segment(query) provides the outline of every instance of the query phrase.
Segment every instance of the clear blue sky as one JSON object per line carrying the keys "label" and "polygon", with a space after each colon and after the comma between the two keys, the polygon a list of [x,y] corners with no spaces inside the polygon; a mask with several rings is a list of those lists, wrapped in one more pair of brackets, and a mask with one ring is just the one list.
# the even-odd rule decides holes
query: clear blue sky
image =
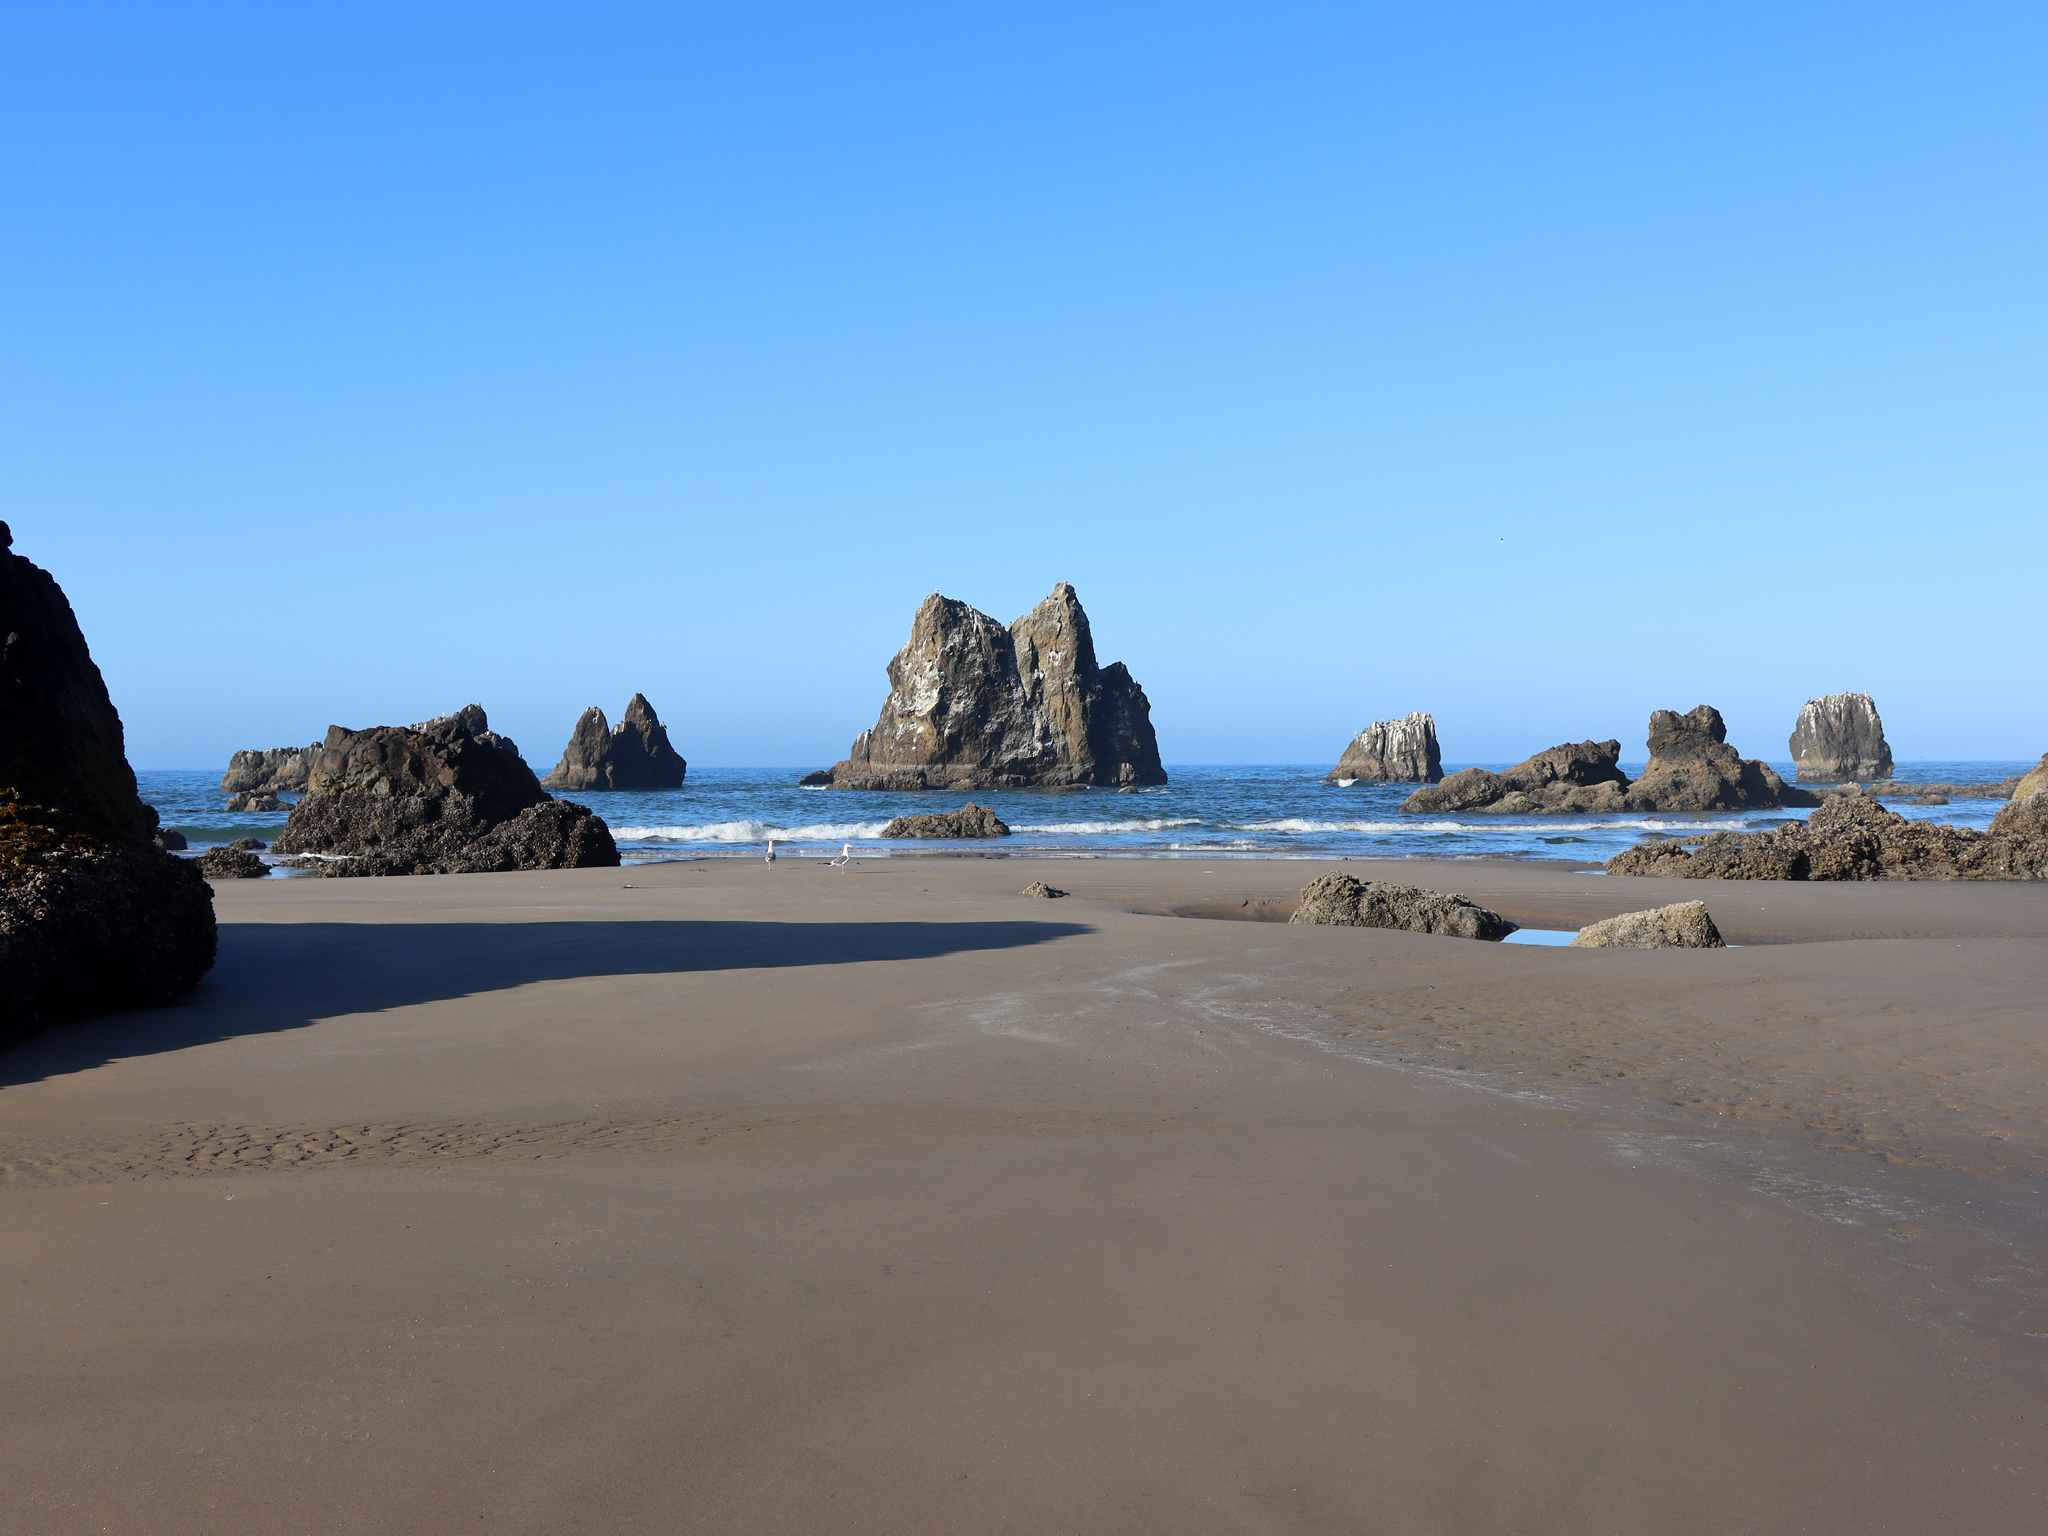
{"label": "clear blue sky", "polygon": [[309,741],[330,723],[404,722],[476,699],[545,766],[582,708],[648,692],[694,763],[825,764],[873,719],[917,602],[937,589],[1009,621],[1064,578],[1080,589],[1104,660],[1124,659],[1147,689],[1168,762],[1330,761],[1364,721],[1429,708],[1452,760],[1512,759],[1561,739],[1618,735],[1636,757],[1650,708],[1718,704],[1744,750],[1779,757],[1802,698],[1870,688],[1901,757],[2033,757],[2048,747],[2041,595],[2048,524],[2048,10],[2020,5],[165,6],[9,5],[0,55],[0,486],[18,550],[54,571],[74,600],[144,768],[218,765],[233,747]]}

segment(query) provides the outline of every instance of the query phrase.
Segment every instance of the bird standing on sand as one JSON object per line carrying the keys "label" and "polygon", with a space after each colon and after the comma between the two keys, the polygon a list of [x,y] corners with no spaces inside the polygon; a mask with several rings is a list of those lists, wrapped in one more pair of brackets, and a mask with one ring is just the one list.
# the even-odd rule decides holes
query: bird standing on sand
{"label": "bird standing on sand", "polygon": [[775,850],[775,840],[771,838],[768,841],[765,862],[772,865],[776,861],[777,857]]}
{"label": "bird standing on sand", "polygon": [[838,868],[846,866],[851,860],[851,845],[843,844],[841,857],[828,861],[830,867]]}

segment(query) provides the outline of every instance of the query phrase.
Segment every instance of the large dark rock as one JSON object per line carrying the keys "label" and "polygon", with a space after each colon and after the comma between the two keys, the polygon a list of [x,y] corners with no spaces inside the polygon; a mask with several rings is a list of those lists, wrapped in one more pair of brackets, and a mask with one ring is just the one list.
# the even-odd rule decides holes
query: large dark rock
{"label": "large dark rock", "polygon": [[978,839],[1008,836],[1012,830],[989,808],[972,802],[954,811],[936,814],[895,818],[886,825],[881,834],[883,838],[950,839]]}
{"label": "large dark rock", "polygon": [[1397,721],[1378,721],[1362,730],[1347,747],[1338,764],[1325,778],[1330,782],[1358,781],[1435,783],[1442,779],[1441,756],[1431,714],[1414,712]]}
{"label": "large dark rock", "polygon": [[1618,740],[1558,744],[1499,774],[1483,769],[1467,769],[1410,795],[1402,804],[1401,811],[1418,814],[1444,814],[1466,811],[1512,814],[1613,811],[1621,809],[1631,781],[1617,766],[1620,747]]}
{"label": "large dark rock", "polygon": [[685,782],[687,762],[671,745],[665,728],[644,695],[635,693],[617,726],[608,726],[603,710],[593,705],[579,719],[557,767],[540,782],[551,788],[617,790],[674,789]]}
{"label": "large dark rock", "polygon": [[915,617],[910,640],[888,665],[891,691],[875,727],[857,738],[847,758],[830,769],[824,782],[834,789],[1033,788],[1152,785],[1166,783],[1144,693],[1121,663],[1098,667],[1088,620],[1071,586],[1061,582],[1044,602],[1007,628],[963,603],[933,593]]}
{"label": "large dark rock", "polygon": [[2036,880],[2048,878],[2048,792],[2002,807],[1988,834],[1941,823],[1909,821],[1867,797],[1831,797],[1806,820],[1751,834],[1727,833],[1645,842],[1607,861],[1608,874],[1687,878],[1846,881],[1888,879],[1913,880]]}
{"label": "large dark rock", "polygon": [[1744,760],[1726,741],[1726,727],[1717,709],[1702,704],[1686,714],[1661,709],[1651,715],[1647,745],[1651,758],[1626,795],[1626,808],[1635,811],[1680,812],[1811,807],[1821,803],[1816,796],[1788,785],[1762,760]]}
{"label": "large dark rock", "polygon": [[1788,744],[1799,782],[1831,782],[1890,779],[1895,765],[1873,698],[1867,693],[1838,693],[1804,703]]}
{"label": "large dark rock", "polygon": [[210,880],[253,878],[266,878],[270,868],[251,850],[229,845],[211,849],[188,862]]}
{"label": "large dark rock", "polygon": [[1517,930],[1519,925],[1459,894],[1447,894],[1389,882],[1361,881],[1339,871],[1322,874],[1304,888],[1300,904],[1288,920],[1294,924],[1384,928],[1497,942]]}
{"label": "large dark rock", "polygon": [[169,1002],[190,989],[213,963],[217,938],[210,889],[200,875],[157,843],[157,813],[138,799],[120,721],[67,600],[51,576],[12,550],[12,532],[0,522],[0,874],[0,1046],[44,1025],[106,1009]]}
{"label": "large dark rock", "polygon": [[312,763],[322,749],[324,743],[316,742],[304,747],[283,747],[261,750],[240,750],[233,754],[220,786],[223,792],[232,795],[255,793],[304,792]]}
{"label": "large dark rock", "polygon": [[618,866],[620,860],[608,827],[586,807],[554,800],[541,786],[510,740],[490,731],[482,707],[472,704],[457,714],[409,727],[379,727],[358,731],[332,726],[309,775],[308,789],[271,848],[279,854],[343,856],[323,862],[321,873],[336,877]]}

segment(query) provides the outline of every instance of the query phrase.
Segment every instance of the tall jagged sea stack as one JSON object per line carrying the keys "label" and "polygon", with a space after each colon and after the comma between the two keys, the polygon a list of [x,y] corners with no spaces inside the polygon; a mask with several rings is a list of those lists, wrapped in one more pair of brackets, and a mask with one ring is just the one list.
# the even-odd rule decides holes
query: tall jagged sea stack
{"label": "tall jagged sea stack", "polygon": [[1840,693],[1805,702],[1788,743],[1799,782],[1848,782],[1890,779],[1895,765],[1874,701],[1869,693]]}
{"label": "tall jagged sea stack", "polygon": [[636,692],[616,726],[609,726],[601,708],[592,705],[580,716],[557,767],[539,782],[548,788],[619,790],[672,789],[684,784],[688,762],[672,747],[665,728],[645,696]]}
{"label": "tall jagged sea stack", "polygon": [[1431,714],[1413,712],[1399,720],[1375,722],[1357,734],[1326,779],[1330,782],[1415,782],[1433,784],[1442,779],[1441,756]]}
{"label": "tall jagged sea stack", "polygon": [[106,1009],[168,1002],[190,990],[213,963],[217,939],[210,887],[198,870],[166,853],[155,841],[156,811],[140,802],[125,751],[122,725],[67,599],[51,575],[12,551],[12,531],[0,527],[0,852],[0,1045],[44,1025]]}
{"label": "tall jagged sea stack", "polygon": [[888,664],[891,690],[874,728],[857,737],[847,759],[802,781],[808,785],[852,789],[1133,787],[1166,783],[1144,692],[1121,662],[1098,667],[1087,617],[1071,585],[1059,583],[1045,601],[1007,627],[962,602],[933,593],[919,608],[909,641]]}

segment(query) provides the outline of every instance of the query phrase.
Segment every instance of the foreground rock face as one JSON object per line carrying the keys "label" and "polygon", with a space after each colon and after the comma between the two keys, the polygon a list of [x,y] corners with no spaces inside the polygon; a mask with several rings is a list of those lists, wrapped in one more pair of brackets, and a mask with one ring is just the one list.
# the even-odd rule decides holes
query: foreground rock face
{"label": "foreground rock face", "polygon": [[1799,782],[1834,782],[1890,779],[1894,769],[1893,759],[1873,698],[1867,693],[1840,693],[1804,703],[1788,744]]}
{"label": "foreground rock face", "polygon": [[322,743],[316,742],[301,748],[284,747],[262,750],[241,750],[233,754],[220,786],[222,792],[232,795],[248,792],[275,793],[304,791],[312,763],[322,749]]}
{"label": "foreground rock face", "polygon": [[321,874],[338,877],[618,866],[620,859],[607,825],[585,807],[549,797],[510,740],[490,731],[482,706],[471,705],[456,714],[408,727],[379,727],[358,731],[332,726],[309,776],[307,794],[293,808],[285,830],[272,844],[274,853],[346,856],[322,863]]}
{"label": "foreground rock face", "polygon": [[156,812],[140,802],[125,754],[122,726],[67,600],[51,575],[12,551],[12,532],[0,522],[0,855],[0,1046],[48,1024],[102,1010],[168,1002],[190,990],[213,963],[217,938],[210,889],[199,873],[156,842]]}
{"label": "foreground rock face", "polygon": [[1810,807],[1820,804],[1816,796],[1787,785],[1777,773],[1760,760],[1744,760],[1726,741],[1726,727],[1717,709],[1702,704],[1686,714],[1660,709],[1651,715],[1648,738],[1649,762],[1630,790],[1625,803],[1629,810],[1665,812]]}
{"label": "foreground rock face", "polygon": [[1518,929],[1517,924],[1463,896],[1385,882],[1362,882],[1342,872],[1330,872],[1316,878],[1303,890],[1301,904],[1288,921],[1294,924],[1384,928],[1497,942]]}
{"label": "foreground rock face", "polygon": [[1610,947],[1650,949],[1677,947],[1702,948],[1726,948],[1725,942],[1703,902],[1691,901],[1616,916],[1584,927],[1571,941],[1571,947]]}
{"label": "foreground rock face", "polygon": [[1144,692],[1121,663],[1098,667],[1088,620],[1071,585],[1060,583],[1046,600],[1007,628],[964,603],[933,593],[918,610],[909,642],[888,664],[891,691],[875,727],[857,738],[846,760],[802,782],[839,789],[1032,788],[1153,785],[1166,782]]}
{"label": "foreground rock face", "polygon": [[1840,881],[1887,879],[1934,880],[2036,880],[2048,877],[2048,791],[2002,807],[1988,833],[1931,822],[1910,822],[1867,797],[1832,797],[1806,821],[1751,834],[1723,833],[1640,844],[1607,861],[1608,874],[1693,878]]}
{"label": "foreground rock face", "polygon": [[617,726],[608,726],[603,710],[592,705],[580,718],[556,768],[540,782],[551,788],[618,790],[673,789],[684,784],[688,763],[671,745],[665,728],[644,695],[635,693]]}
{"label": "foreground rock face", "polygon": [[1622,809],[1631,781],[1616,765],[1620,749],[1618,739],[1599,742],[1564,743],[1541,752],[1500,774],[1478,768],[1465,770],[1409,796],[1400,807],[1403,812],[1418,814],[1445,814],[1468,810],[1504,814],[1616,811]]}
{"label": "foreground rock face", "polygon": [[971,803],[951,812],[937,814],[895,818],[883,829],[881,836],[885,838],[953,839],[978,839],[1008,836],[1012,830],[990,808]]}
{"label": "foreground rock face", "polygon": [[1431,714],[1412,712],[1401,720],[1376,722],[1361,731],[1348,746],[1337,766],[1325,777],[1327,782],[1356,781],[1436,783],[1442,779],[1441,756]]}

